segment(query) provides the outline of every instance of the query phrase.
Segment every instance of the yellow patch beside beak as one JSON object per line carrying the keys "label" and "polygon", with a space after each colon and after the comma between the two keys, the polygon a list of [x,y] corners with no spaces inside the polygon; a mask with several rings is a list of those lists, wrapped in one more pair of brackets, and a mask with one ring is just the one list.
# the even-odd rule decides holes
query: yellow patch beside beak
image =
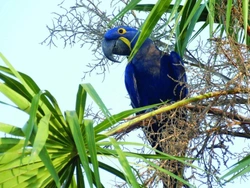
{"label": "yellow patch beside beak", "polygon": [[123,37],[120,37],[119,40],[123,41],[128,47],[130,50],[131,51],[132,51],[131,47],[131,43],[130,42],[127,38]]}

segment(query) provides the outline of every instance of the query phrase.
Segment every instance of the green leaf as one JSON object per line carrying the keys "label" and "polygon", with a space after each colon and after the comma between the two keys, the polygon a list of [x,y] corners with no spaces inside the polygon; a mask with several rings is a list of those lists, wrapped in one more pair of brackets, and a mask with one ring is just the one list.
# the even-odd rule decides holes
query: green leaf
{"label": "green leaf", "polygon": [[85,187],[84,179],[83,174],[84,172],[82,170],[81,163],[81,159],[77,159],[76,171],[76,175],[77,187],[81,188],[79,187]]}
{"label": "green leaf", "polygon": [[[40,90],[40,89],[37,85],[28,75],[24,74],[25,73],[18,72],[28,85],[34,92],[34,93],[38,93]],[[1,66],[0,65],[0,70],[5,73],[14,77],[15,78],[16,78],[14,73],[8,68]],[[16,87],[16,89],[20,91],[21,94],[21,91],[26,91],[23,93],[25,93],[31,96],[32,98],[32,95],[25,89],[26,88],[22,85],[23,84],[18,82],[20,87],[22,88],[20,88]],[[12,79],[9,78],[11,77],[7,77],[11,80],[12,83],[17,82],[16,80]],[[2,75],[4,74],[1,74],[1,79],[5,78]]]}
{"label": "green leaf", "polygon": [[[190,39],[192,35],[194,30],[199,17],[200,17],[201,14],[205,7],[205,4],[204,4],[200,6],[199,6],[191,20],[186,32],[186,36],[184,41],[183,42],[183,46],[182,46],[183,48],[181,52],[182,53],[184,54],[185,51],[187,46],[190,41]],[[203,31],[201,29],[205,29],[205,27],[204,26],[207,26],[205,25],[202,26],[204,27],[200,27],[200,28],[199,32]]]}
{"label": "green leaf", "polygon": [[[18,146],[20,148],[19,152],[18,150],[14,151],[8,151],[4,150],[3,151],[4,147],[1,147],[0,150],[1,150],[0,157],[0,165],[8,164],[16,160],[18,160],[20,165],[22,163],[20,163],[20,159],[22,156],[22,150],[21,150],[23,145],[24,144],[20,145],[16,145],[17,147],[12,148],[12,150],[17,149]],[[3,167],[3,165],[0,169],[0,175],[3,170],[4,172]]]}
{"label": "green leaf", "polygon": [[33,96],[35,94],[34,92],[29,86],[25,80],[22,76],[22,75],[18,73],[10,63],[3,55],[0,51],[0,57],[9,68],[11,71],[15,76],[17,78],[21,81],[22,84],[29,93]]}
{"label": "green leaf", "polygon": [[51,95],[49,91],[45,90],[44,90],[42,95],[40,97],[40,102],[39,109],[43,108],[43,114],[50,114],[50,112],[52,117],[50,120],[50,130],[52,134],[57,136],[60,141],[66,144],[66,145],[72,141],[71,137],[69,136],[70,134],[70,130],[59,107],[57,102],[55,98]]}
{"label": "green leaf", "polygon": [[99,164],[97,158],[97,153],[95,141],[95,137],[93,125],[93,121],[91,120],[84,120],[84,122],[86,134],[87,143],[89,151],[91,162],[93,166],[94,176],[95,182],[97,187],[102,187],[100,179],[99,166]]}
{"label": "green leaf", "polygon": [[122,180],[126,181],[126,178],[124,174],[120,171],[115,168],[100,161],[99,162],[99,167],[106,171],[107,172],[112,174],[116,176],[117,177],[121,178]]}
{"label": "green leaf", "polygon": [[138,4],[132,8],[132,10],[145,11],[151,11],[155,5],[156,4]]}
{"label": "green leaf", "polygon": [[48,114],[41,118],[41,119],[38,125],[37,134],[36,134],[32,150],[31,157],[31,161],[34,156],[39,155],[40,151],[44,148],[48,137],[49,131],[49,123],[51,115],[52,114]]}
{"label": "green leaf", "polygon": [[118,155],[118,159],[124,171],[127,178],[128,183],[130,183],[132,187],[136,188],[140,188],[140,186],[137,182],[136,178],[133,173],[131,168],[126,158],[126,157],[123,152],[114,138],[110,138],[110,140],[116,151]]}
{"label": "green leaf", "polygon": [[81,85],[79,85],[78,92],[77,91],[76,106],[76,110],[75,108],[78,117],[79,119],[79,123],[81,124],[83,120],[84,116],[84,112],[85,108],[87,95],[86,92]]}
{"label": "green leaf", "polygon": [[[250,155],[248,155],[241,160],[230,167],[231,169],[232,168],[231,170],[221,177],[220,179],[225,179],[225,178],[230,176],[233,175],[232,177],[227,180],[227,182],[231,181],[240,176],[244,176],[243,175],[250,172]],[[232,167],[234,167],[233,169]]]}
{"label": "green leaf", "polygon": [[226,17],[226,32],[229,33],[229,27],[231,27],[230,23],[231,19],[231,13],[232,7],[233,3],[232,5],[232,0],[228,0],[227,2]]}
{"label": "green leaf", "polygon": [[74,182],[75,175],[74,175],[76,164],[76,160],[72,160],[72,162],[70,162],[66,163],[66,164],[61,171],[63,173],[60,175],[60,179],[62,183],[63,181],[63,187],[67,188],[68,187],[69,187],[72,182]]}
{"label": "green leaf", "polygon": [[[151,105],[139,108],[132,109],[121,112],[112,116],[112,118],[114,122],[118,122],[131,115],[148,109],[153,108],[154,108],[160,105],[161,104],[153,104],[155,105]],[[99,133],[103,131],[103,130],[107,130],[109,128],[114,125],[114,123],[109,121],[109,119],[106,119],[103,121],[97,125],[96,125],[94,129],[96,133]]]}
{"label": "green leaf", "polygon": [[244,31],[245,37],[244,37],[246,42],[245,42],[248,46],[249,44],[250,39],[249,41],[248,39],[249,39],[247,31],[248,25],[248,17],[249,11],[248,13],[249,5],[249,1],[247,0],[242,0],[242,7],[243,15]]}
{"label": "green leaf", "polygon": [[[191,186],[189,187],[194,187],[187,181],[177,176],[171,172],[159,166],[153,162],[147,159],[153,159],[172,160],[176,160],[187,165],[197,169],[202,170],[202,169],[191,164],[186,162],[185,160],[191,160],[190,158],[178,157],[172,156],[165,153],[159,151],[159,154],[155,155],[149,154],[140,154],[129,152],[123,152],[122,150],[122,155],[124,155],[126,157],[134,158],[139,159],[143,161],[155,169],[171,176],[175,178],[181,182],[185,184]],[[130,142],[117,142],[117,144],[122,145],[138,146],[145,147],[149,149],[153,149],[152,148],[140,143]],[[106,146],[110,145],[114,145],[113,144],[112,140],[111,142],[105,142],[100,143],[98,144]],[[111,153],[113,156],[117,153],[113,153],[116,151],[109,150],[108,153]],[[118,153],[118,160],[120,156]]]}
{"label": "green leaf", "polygon": [[[175,14],[173,13],[178,13],[183,9],[183,5],[181,5],[178,3],[183,1],[182,0],[179,0],[175,1],[174,5],[169,5],[169,7],[166,11],[166,13]],[[136,5],[133,9],[133,10],[144,11],[151,11],[155,5],[156,4],[140,4]],[[207,9],[204,9],[198,20],[200,22],[206,22],[208,20],[208,16],[210,16],[210,14],[209,14]],[[215,20],[215,23],[219,23],[218,20]],[[168,20],[172,20],[169,18],[173,17],[170,15]],[[176,9],[177,7],[177,11]],[[211,0],[210,1],[211,3]]]}
{"label": "green leaf", "polygon": [[[175,4],[173,5],[175,6],[170,5],[168,11],[166,12],[170,12],[169,18],[168,19],[165,25],[169,25],[169,24],[173,19],[179,11],[181,11],[182,6],[180,5],[182,1],[183,0],[176,0]],[[175,22],[174,28],[172,30],[174,31],[178,24],[176,23]]]}
{"label": "green leaf", "polygon": [[36,117],[38,110],[39,103],[40,97],[42,93],[42,91],[41,91],[37,94],[36,94],[32,100],[30,111],[30,116],[28,121],[22,129],[25,135],[24,151],[27,145],[29,140],[30,140],[31,134],[34,129],[34,128],[36,125],[36,119],[37,119]]}
{"label": "green leaf", "polygon": [[17,105],[18,108],[23,111],[27,113],[29,113],[31,104],[30,103],[28,100],[14,90],[10,88],[3,83],[0,83],[0,92],[2,93],[16,105]]}
{"label": "green leaf", "polygon": [[11,125],[3,123],[0,122],[0,131],[14,136],[18,136],[23,137],[24,135],[24,134],[21,128]]}
{"label": "green leaf", "polygon": [[95,90],[92,85],[88,83],[89,84],[81,84],[81,86],[90,96],[98,106],[105,116],[107,118],[109,118],[111,115],[109,111],[105,105],[102,101],[98,94]]}
{"label": "green leaf", "polygon": [[86,146],[84,142],[83,136],[81,131],[80,126],[76,112],[72,111],[66,111],[66,118],[70,127],[72,134],[77,150],[78,153],[81,160],[81,164],[82,164],[86,174],[89,184],[89,185],[91,188],[93,187],[93,183],[92,174],[89,164],[88,159]]}
{"label": "green leaf", "polygon": [[215,0],[210,0],[209,3],[208,12],[209,10],[208,17],[209,25],[209,29],[210,37],[212,38],[214,30],[213,28],[215,21]]}
{"label": "green leaf", "polygon": [[[37,174],[38,177],[41,174],[38,174],[39,168],[41,167],[42,163],[35,163],[31,166],[25,166],[19,165],[18,167],[15,167],[10,170],[10,169],[3,171],[1,171],[1,176],[0,183],[2,187],[11,187],[20,186],[24,182],[28,180],[33,177],[33,174]],[[20,164],[20,160],[19,163]]]}
{"label": "green leaf", "polygon": [[[207,20],[205,23],[204,21],[204,24],[200,27],[198,31],[196,31],[188,42],[191,43],[198,35],[199,37],[199,33],[200,35],[202,31],[209,25]],[[215,72],[217,73],[215,74],[221,74],[219,73]]]}
{"label": "green leaf", "polygon": [[0,78],[5,84],[7,86],[28,100],[31,99],[32,99],[32,97],[23,86],[21,83],[16,80],[16,78],[12,78],[13,76],[14,75],[8,76],[10,75],[6,75],[6,73],[9,74],[9,68],[6,72],[6,69],[3,69],[2,74],[0,71]]}
{"label": "green leaf", "polygon": [[148,16],[143,25],[141,30],[141,34],[139,36],[138,40],[135,45],[128,59],[129,63],[130,62],[141,46],[145,40],[145,39],[149,37],[153,29],[163,14],[167,11],[172,0],[158,0],[158,1]]}
{"label": "green leaf", "polygon": [[196,24],[201,14],[204,9],[205,5],[201,6],[200,7],[202,0],[194,1],[196,0],[189,0],[191,1],[186,1],[186,2],[183,7],[183,9],[180,14],[182,16],[181,19],[180,23],[177,28],[176,32],[177,44],[177,50],[179,53],[182,58],[183,56],[187,45],[190,38],[191,38],[194,27]]}
{"label": "green leaf", "polygon": [[[16,138],[10,138],[6,137],[4,138],[0,138],[0,153],[10,152],[14,151],[19,150],[23,147],[24,140],[23,140]],[[1,160],[0,163],[2,162]]]}
{"label": "green leaf", "polygon": [[39,154],[39,156],[41,159],[44,165],[47,169],[54,180],[57,187],[60,188],[61,186],[60,182],[59,177],[55,168],[52,162],[46,149],[44,148],[46,147],[43,147]]}

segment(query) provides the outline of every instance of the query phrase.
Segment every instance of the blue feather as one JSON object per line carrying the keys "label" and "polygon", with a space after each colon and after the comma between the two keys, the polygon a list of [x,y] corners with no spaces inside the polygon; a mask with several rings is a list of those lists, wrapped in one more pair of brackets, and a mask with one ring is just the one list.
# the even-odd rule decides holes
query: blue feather
{"label": "blue feather", "polygon": [[[135,108],[163,102],[168,102],[181,100],[187,96],[188,90],[186,86],[187,80],[183,62],[180,56],[176,52],[172,52],[169,54],[164,53],[156,47],[152,40],[148,38],[144,42],[131,61],[127,64],[125,72],[125,85],[131,100],[132,107]],[[130,54],[130,51],[134,46],[138,38],[139,34],[138,30],[125,26],[121,26],[108,30],[104,36],[103,47],[104,53],[110,55],[115,51],[117,55]],[[160,129],[159,125],[153,124],[152,129],[155,133]],[[157,139],[155,135],[155,141],[151,141],[151,145],[154,147],[157,143]],[[163,150],[159,145],[156,149]],[[114,45],[110,47],[106,44],[111,44]],[[109,55],[108,59],[113,60]],[[125,37],[128,41],[124,42]],[[129,40],[130,44],[127,44]]]}

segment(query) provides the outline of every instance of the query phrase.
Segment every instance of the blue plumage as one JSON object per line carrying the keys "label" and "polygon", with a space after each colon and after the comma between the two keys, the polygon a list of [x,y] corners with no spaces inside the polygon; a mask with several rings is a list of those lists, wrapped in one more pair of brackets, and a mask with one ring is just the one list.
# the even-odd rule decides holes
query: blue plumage
{"label": "blue plumage", "polygon": [[[151,39],[146,39],[132,60],[127,64],[125,72],[125,82],[126,88],[130,97],[133,108],[141,107],[162,102],[178,101],[187,96],[188,92],[186,85],[187,81],[183,62],[178,54],[173,51],[168,55],[157,48]],[[136,29],[125,26],[121,26],[108,30],[104,36],[103,44],[102,45],[105,56],[112,61],[116,61],[112,55],[115,54],[128,56],[133,48],[138,38],[139,33]],[[150,142],[153,147],[157,144],[157,136],[153,136],[150,138],[156,140]],[[160,126],[155,124],[150,130],[156,132],[159,130]],[[162,151],[161,147],[157,145],[157,149]]]}
{"label": "blue plumage", "polygon": [[183,98],[187,95],[186,81],[186,77],[184,68],[182,62],[179,57],[177,53],[173,52],[169,55],[163,54],[155,55],[155,53],[159,53],[158,49],[150,52],[146,48],[147,52],[141,54],[147,54],[148,58],[134,58],[127,66],[125,72],[125,83],[132,102],[132,107],[140,107],[152,104],[168,101],[177,101]]}

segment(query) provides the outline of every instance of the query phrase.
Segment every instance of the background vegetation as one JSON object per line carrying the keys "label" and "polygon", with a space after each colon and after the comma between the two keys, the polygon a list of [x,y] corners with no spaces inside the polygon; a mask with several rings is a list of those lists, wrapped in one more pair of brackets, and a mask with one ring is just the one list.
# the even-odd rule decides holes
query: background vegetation
{"label": "background vegetation", "polygon": [[[47,27],[51,34],[42,42],[52,46],[62,41],[65,46],[86,45],[91,44],[96,61],[88,65],[89,69],[86,75],[94,71],[105,75],[106,71],[111,64],[103,57],[100,46],[105,31],[115,25],[128,25],[141,29],[140,38],[130,57],[131,58],[146,37],[151,37],[160,48],[166,51],[175,50],[183,56],[188,75],[189,91],[189,98],[135,118],[128,117],[141,109],[128,110],[111,116],[108,110],[108,104],[104,105],[98,95],[90,84],[79,85],[74,111],[62,112],[54,97],[47,91],[42,91],[30,77],[15,70],[5,57],[1,53],[0,56],[5,65],[0,67],[0,91],[16,105],[12,108],[17,108],[29,114],[29,119],[24,127],[20,128],[4,123],[0,123],[0,131],[6,133],[0,140],[0,186],[5,187],[62,187],[104,186],[100,174],[100,168],[119,178],[115,186],[150,187],[157,186],[162,176],[166,175],[175,176],[158,164],[160,159],[179,160],[187,165],[185,173],[187,180],[176,177],[185,184],[197,186],[202,184],[208,187],[221,186],[239,176],[247,175],[249,171],[249,146],[243,144],[241,153],[234,152],[231,145],[241,138],[250,139],[249,80],[249,42],[250,28],[248,1],[198,1],[182,1],[160,0],[155,4],[140,4],[140,1],[111,1],[112,8],[110,12],[102,11],[101,2],[95,1],[77,1],[70,7],[65,7],[61,4],[64,13],[54,13],[53,25]],[[146,144],[132,143],[126,140],[120,140],[124,135],[143,125],[142,120],[149,121],[150,117],[181,107],[188,111],[189,117],[187,126],[193,133],[189,146],[186,158],[179,158],[163,153],[156,155]],[[90,113],[86,105],[87,96],[91,97],[102,111],[101,119]],[[232,159],[240,160],[227,173],[221,172],[222,165],[228,168]],[[104,163],[102,157],[110,158],[119,164],[120,168]],[[126,148],[131,146],[139,150],[127,152]],[[146,152],[139,149],[148,147]]]}

